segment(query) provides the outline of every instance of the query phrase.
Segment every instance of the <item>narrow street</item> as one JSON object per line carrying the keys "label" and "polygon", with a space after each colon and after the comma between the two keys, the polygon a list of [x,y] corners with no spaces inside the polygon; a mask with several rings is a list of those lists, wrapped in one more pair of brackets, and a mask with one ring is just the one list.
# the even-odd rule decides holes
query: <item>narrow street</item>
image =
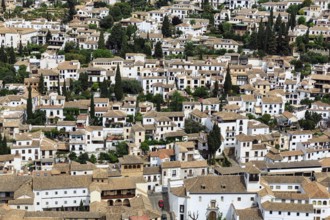
{"label": "narrow street", "polygon": [[[150,193],[148,196],[153,207],[155,209],[161,212],[163,213],[161,214],[166,214],[167,218],[167,220],[171,220],[171,217],[169,211],[169,207],[168,194],[166,193]],[[164,202],[164,208],[163,210],[159,207],[158,202],[161,200],[165,201]]]}

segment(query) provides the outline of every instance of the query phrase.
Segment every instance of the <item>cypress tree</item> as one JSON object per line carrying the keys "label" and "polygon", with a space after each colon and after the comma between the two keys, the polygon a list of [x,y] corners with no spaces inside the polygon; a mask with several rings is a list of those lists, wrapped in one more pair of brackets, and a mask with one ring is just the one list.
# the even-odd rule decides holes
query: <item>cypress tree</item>
{"label": "cypress tree", "polygon": [[231,94],[230,93],[232,89],[232,82],[230,72],[230,68],[228,63],[227,72],[225,77],[224,86],[224,91],[225,95]]}
{"label": "cypress tree", "polygon": [[307,45],[309,42],[309,26],[304,36],[303,42],[305,42],[303,43]]}
{"label": "cypress tree", "polygon": [[212,131],[208,134],[207,138],[208,144],[208,150],[210,154],[210,158],[215,158],[215,154],[216,152],[219,148],[221,144],[221,140],[220,129],[218,125],[218,124],[215,123],[213,126],[213,127]]}
{"label": "cypress tree", "polygon": [[41,74],[39,80],[38,86],[38,90],[40,94],[44,94],[45,90],[44,83],[44,79],[43,74]]}
{"label": "cypress tree", "polygon": [[6,136],[5,135],[2,141],[2,145],[4,150],[4,154],[10,154],[11,152],[10,153],[10,148],[8,147],[7,142]]}
{"label": "cypress tree", "polygon": [[273,13],[273,8],[271,8],[270,13],[270,14],[269,18],[268,23],[270,23],[271,28],[273,25],[274,16]]}
{"label": "cypress tree", "polygon": [[274,28],[275,33],[279,33],[280,29],[281,29],[282,19],[280,14],[279,14],[276,19],[275,23]]}
{"label": "cypress tree", "polygon": [[98,49],[106,49],[105,44],[104,36],[104,32],[102,31],[101,31],[98,42]]}
{"label": "cypress tree", "polygon": [[27,119],[29,120],[33,118],[33,114],[32,107],[33,109],[32,102],[32,91],[31,84],[28,88],[28,92],[27,107]]}
{"label": "cypress tree", "polygon": [[249,44],[249,48],[253,50],[258,49],[258,34],[254,31],[253,31],[250,38]]}
{"label": "cypress tree", "polygon": [[219,89],[219,83],[217,79],[214,84],[214,87],[212,93],[213,97],[218,97]]}
{"label": "cypress tree", "polygon": [[66,85],[66,81],[65,79],[63,84],[62,91],[62,95],[65,96],[65,101],[68,101],[68,97]]}
{"label": "cypress tree", "polygon": [[7,56],[5,50],[3,46],[1,46],[0,51],[0,61],[4,63],[7,63]]}
{"label": "cypress tree", "polygon": [[1,5],[3,12],[7,11],[6,10],[6,7],[5,0],[2,0]]}
{"label": "cypress tree", "polygon": [[48,30],[46,36],[46,43],[48,44],[51,39],[52,39],[52,35],[50,31],[51,30]]}
{"label": "cypress tree", "polygon": [[264,47],[264,42],[265,44],[264,39],[265,35],[264,24],[262,20],[261,19],[259,26],[257,37],[258,41],[257,40],[258,44],[257,48],[260,50],[262,50]]}
{"label": "cypress tree", "polygon": [[61,91],[60,80],[60,76],[58,76],[58,80],[57,85],[58,83],[57,88],[58,95],[61,95]]}
{"label": "cypress tree", "polygon": [[166,37],[171,37],[170,23],[169,19],[167,15],[165,15],[161,29],[162,31],[163,36]]}
{"label": "cypress tree", "polygon": [[79,207],[79,211],[85,211],[85,206],[84,208],[83,203],[81,199]]}
{"label": "cypress tree", "polygon": [[95,117],[95,109],[94,98],[94,94],[91,94],[90,109],[90,116],[93,120]]}
{"label": "cypress tree", "polygon": [[162,45],[160,41],[158,41],[155,46],[154,57],[160,59],[163,57]]}
{"label": "cypress tree", "polygon": [[272,29],[270,23],[271,22],[267,22],[267,26],[266,27],[264,41],[265,43],[263,45],[263,50],[268,53],[268,38],[269,40],[271,33],[272,35],[271,31]]}
{"label": "cypress tree", "polygon": [[14,64],[16,61],[16,57],[13,47],[10,47],[9,52],[9,62],[10,64]]}
{"label": "cypress tree", "polygon": [[0,155],[6,154],[5,153],[4,146],[2,136],[0,132]]}
{"label": "cypress tree", "polygon": [[267,53],[273,55],[277,54],[276,53],[276,38],[274,33],[271,29],[270,31],[267,43],[268,47],[267,45]]}
{"label": "cypress tree", "polygon": [[20,56],[23,56],[23,46],[21,41],[20,40],[19,46],[19,50],[18,51]]}
{"label": "cypress tree", "polygon": [[122,86],[121,75],[120,71],[119,64],[117,66],[115,80],[115,84],[114,88],[115,96],[118,102],[119,101],[123,98],[123,90]]}
{"label": "cypress tree", "polygon": [[109,98],[109,93],[108,84],[109,84],[107,80],[104,80],[104,81],[100,83],[100,94],[101,98]]}
{"label": "cypress tree", "polygon": [[292,31],[296,25],[296,12],[294,11],[292,11],[290,15],[290,25]]}

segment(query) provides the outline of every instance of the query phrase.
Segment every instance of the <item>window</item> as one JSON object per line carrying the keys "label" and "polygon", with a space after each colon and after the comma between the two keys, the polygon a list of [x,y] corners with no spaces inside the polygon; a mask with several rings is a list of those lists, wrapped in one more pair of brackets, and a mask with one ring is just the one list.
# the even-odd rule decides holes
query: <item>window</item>
{"label": "window", "polygon": [[38,202],[35,204],[40,205],[40,203]]}
{"label": "window", "polygon": [[278,214],[281,215],[281,211],[279,211]]}
{"label": "window", "polygon": [[301,214],[298,212],[295,214],[298,216]]}
{"label": "window", "polygon": [[292,186],[288,186],[288,189],[291,190],[292,190],[293,187]]}
{"label": "window", "polygon": [[87,190],[83,190],[83,193],[87,192],[85,191]]}
{"label": "window", "polygon": [[306,216],[309,216],[309,213],[306,213]]}
{"label": "window", "polygon": [[176,170],[172,170],[172,177],[176,177]]}
{"label": "window", "polygon": [[64,191],[64,194],[67,194],[67,191]]}
{"label": "window", "polygon": [[298,190],[299,188],[299,186],[295,186],[295,189]]}
{"label": "window", "polygon": [[46,192],[45,195],[48,195],[48,192]]}
{"label": "window", "polygon": [[280,186],[276,186],[276,189],[280,189]]}
{"label": "window", "polygon": [[76,190],[74,190],[73,193],[76,194]]}
{"label": "window", "polygon": [[180,212],[183,213],[184,211],[184,205],[180,205]]}
{"label": "window", "polygon": [[17,206],[17,209],[20,209],[20,206]]}
{"label": "window", "polygon": [[292,215],[290,214],[292,213],[288,212],[288,216]]}
{"label": "window", "polygon": [[241,201],[241,197],[239,197],[238,196],[237,201]]}
{"label": "window", "polygon": [[76,200],[74,200],[74,203],[76,203]]}
{"label": "window", "polygon": [[222,195],[221,197],[221,201],[223,202],[224,201],[224,197]]}
{"label": "window", "polygon": [[67,204],[67,201],[65,199],[64,204]]}
{"label": "window", "polygon": [[203,201],[202,200],[202,196],[199,196],[199,202]]}
{"label": "window", "polygon": [[251,196],[250,201],[254,201],[254,197],[252,197]]}
{"label": "window", "polygon": [[268,213],[272,214],[272,211],[271,211]]}

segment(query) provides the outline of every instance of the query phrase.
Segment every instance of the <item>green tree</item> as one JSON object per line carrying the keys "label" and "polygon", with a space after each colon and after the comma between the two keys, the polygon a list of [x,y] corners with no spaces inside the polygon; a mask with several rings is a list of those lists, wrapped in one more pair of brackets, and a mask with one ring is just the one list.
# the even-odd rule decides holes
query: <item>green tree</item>
{"label": "green tree", "polygon": [[278,15],[275,22],[274,27],[274,29],[275,33],[279,33],[280,29],[281,29],[282,19],[281,15],[279,13]]}
{"label": "green tree", "polygon": [[7,63],[7,56],[5,50],[3,46],[1,46],[0,51],[0,62]]}
{"label": "green tree", "polygon": [[195,90],[193,94],[194,97],[203,98],[204,98],[208,97],[209,93],[208,95],[208,89],[205,87],[199,87],[195,88]]}
{"label": "green tree", "polygon": [[93,57],[94,59],[99,58],[112,58],[113,56],[113,55],[111,51],[107,49],[96,49],[98,50],[94,50],[93,53]]}
{"label": "green tree", "polygon": [[23,56],[23,46],[21,41],[20,40],[18,52],[20,56]]}
{"label": "green tree", "polygon": [[32,91],[31,84],[28,88],[28,92],[27,107],[27,119],[29,120],[33,118],[33,111],[32,107],[33,109],[32,100]]}
{"label": "green tree", "polygon": [[116,147],[116,153],[118,157],[121,157],[128,154],[128,150],[127,143],[125,142],[119,142]]}
{"label": "green tree", "polygon": [[154,57],[159,59],[163,58],[162,43],[159,41],[155,44]]}
{"label": "green tree", "polygon": [[305,25],[306,23],[306,18],[304,16],[300,16],[298,19],[298,25]]}
{"label": "green tree", "polygon": [[269,35],[267,41],[267,53],[273,55],[277,54],[276,53],[277,48],[276,45],[277,47],[276,42],[277,44],[276,39],[276,37],[274,32],[270,29],[269,32],[270,30]]}
{"label": "green tree", "polygon": [[94,165],[97,161],[96,157],[93,153],[89,159],[89,162],[93,163]]}
{"label": "green tree", "polygon": [[195,47],[192,42],[186,42],[185,46],[184,47],[184,52],[185,56],[194,56],[194,53]]}
{"label": "green tree", "polygon": [[296,25],[296,11],[292,11],[290,14],[290,21],[289,19],[290,23],[290,27],[292,31]]}
{"label": "green tree", "polygon": [[68,156],[71,161],[76,161],[78,157],[77,158],[77,154],[75,152],[71,151],[69,155],[70,156]]}
{"label": "green tree", "polygon": [[108,48],[112,48],[118,51],[122,50],[121,49],[122,42],[126,33],[126,31],[125,30],[119,22],[112,27],[110,35],[108,38],[107,45]]}
{"label": "green tree", "polygon": [[174,16],[172,19],[172,25],[175,26],[182,23],[182,21],[178,16]]}
{"label": "green tree", "polygon": [[102,31],[101,30],[98,42],[98,49],[106,49],[105,45],[104,32]]}
{"label": "green tree", "polygon": [[171,97],[170,105],[170,109],[173,111],[182,111],[182,102],[184,101],[184,97],[177,91],[175,91]]}
{"label": "green tree", "polygon": [[95,118],[95,109],[94,98],[94,94],[91,95],[90,106],[90,113],[89,111],[90,115],[90,117],[93,121]]}
{"label": "green tree", "polygon": [[219,91],[219,83],[217,79],[214,84],[214,86],[212,92],[212,97],[218,97]]}
{"label": "green tree", "polygon": [[250,38],[248,47],[253,50],[258,49],[258,36],[257,32],[253,31],[251,34],[251,37]]}
{"label": "green tree", "polygon": [[107,16],[100,20],[100,27],[107,30],[108,29],[109,29],[113,26],[114,22],[113,17],[110,15]]}
{"label": "green tree", "polygon": [[39,78],[38,89],[38,90],[40,94],[44,94],[45,92],[44,77],[42,73]]}
{"label": "green tree", "polygon": [[108,98],[110,97],[109,86],[110,83],[106,80],[105,79],[102,83],[101,81],[100,88],[100,94],[101,98]]}
{"label": "green tree", "polygon": [[218,124],[215,123],[213,126],[213,128],[210,132],[207,137],[208,149],[210,156],[211,160],[213,157],[213,162],[215,158],[215,155],[216,151],[220,148],[221,144],[221,138],[220,129],[218,125]]}
{"label": "green tree", "polygon": [[265,36],[265,30],[263,21],[261,20],[259,24],[259,26],[257,36],[257,47],[259,50],[263,50],[264,46],[264,44],[267,42],[264,42]]}
{"label": "green tree", "polygon": [[79,211],[85,211],[85,208],[81,199],[79,207]]}
{"label": "green tree", "polygon": [[140,147],[143,152],[146,153],[149,151],[149,144],[145,142],[142,142]]}
{"label": "green tree", "polygon": [[227,95],[231,93],[232,87],[232,81],[231,77],[229,64],[228,64],[226,76],[225,75],[224,88],[223,86],[224,90],[224,94]]}
{"label": "green tree", "polygon": [[119,65],[117,65],[116,72],[115,81],[115,85],[114,90],[115,96],[118,101],[122,100],[123,96],[123,92],[121,76]]}
{"label": "green tree", "polygon": [[46,43],[48,44],[51,39],[52,39],[52,35],[50,31],[51,30],[48,30],[46,36]]}
{"label": "green tree", "polygon": [[16,57],[15,52],[13,48],[14,47],[10,47],[9,52],[9,60],[8,60],[10,64],[15,64],[16,62]]}
{"label": "green tree", "polygon": [[6,10],[6,5],[5,0],[3,0],[1,2],[1,6],[4,13]]}
{"label": "green tree", "polygon": [[140,82],[137,80],[133,79],[129,79],[127,80],[123,80],[121,81],[123,92],[129,94],[138,94],[144,91],[143,90],[143,89]]}
{"label": "green tree", "polygon": [[89,162],[89,157],[87,153],[82,153],[78,156],[77,161],[78,162],[81,164],[86,164],[87,162],[88,160]]}
{"label": "green tree", "polygon": [[162,33],[165,38],[170,37],[171,37],[172,33],[171,35],[170,23],[169,19],[167,15],[165,15],[163,21],[163,23],[161,29]]}
{"label": "green tree", "polygon": [[161,94],[157,94],[153,96],[152,101],[152,102],[156,104],[156,109],[157,111],[161,111],[161,106],[164,102],[163,97]]}
{"label": "green tree", "polygon": [[89,88],[88,75],[87,73],[80,73],[79,78],[78,80],[81,87],[80,89],[82,89],[79,91],[85,91]]}
{"label": "green tree", "polygon": [[62,90],[62,94],[65,98],[66,101],[68,101],[68,94],[69,96],[66,86],[66,81],[65,79],[63,85]]}
{"label": "green tree", "polygon": [[199,123],[194,121],[195,120],[190,119],[186,119],[185,122],[185,129],[184,129],[187,134],[194,133],[199,133],[201,131],[205,130],[205,127],[203,126]]}
{"label": "green tree", "polygon": [[68,9],[66,15],[64,19],[64,23],[71,22],[69,21],[73,20],[73,16],[76,14],[75,5],[75,0],[67,0]]}

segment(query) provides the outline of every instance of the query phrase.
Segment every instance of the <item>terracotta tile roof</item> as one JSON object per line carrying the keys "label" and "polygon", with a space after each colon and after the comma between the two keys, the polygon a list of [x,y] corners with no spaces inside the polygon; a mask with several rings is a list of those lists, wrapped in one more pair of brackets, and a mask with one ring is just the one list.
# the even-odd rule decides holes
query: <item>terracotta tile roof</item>
{"label": "terracotta tile roof", "polygon": [[275,211],[292,212],[296,212],[309,213],[313,213],[314,209],[313,210],[313,205],[309,204],[305,204],[287,203],[280,203],[270,202],[268,201],[261,204],[262,208],[269,211]]}

